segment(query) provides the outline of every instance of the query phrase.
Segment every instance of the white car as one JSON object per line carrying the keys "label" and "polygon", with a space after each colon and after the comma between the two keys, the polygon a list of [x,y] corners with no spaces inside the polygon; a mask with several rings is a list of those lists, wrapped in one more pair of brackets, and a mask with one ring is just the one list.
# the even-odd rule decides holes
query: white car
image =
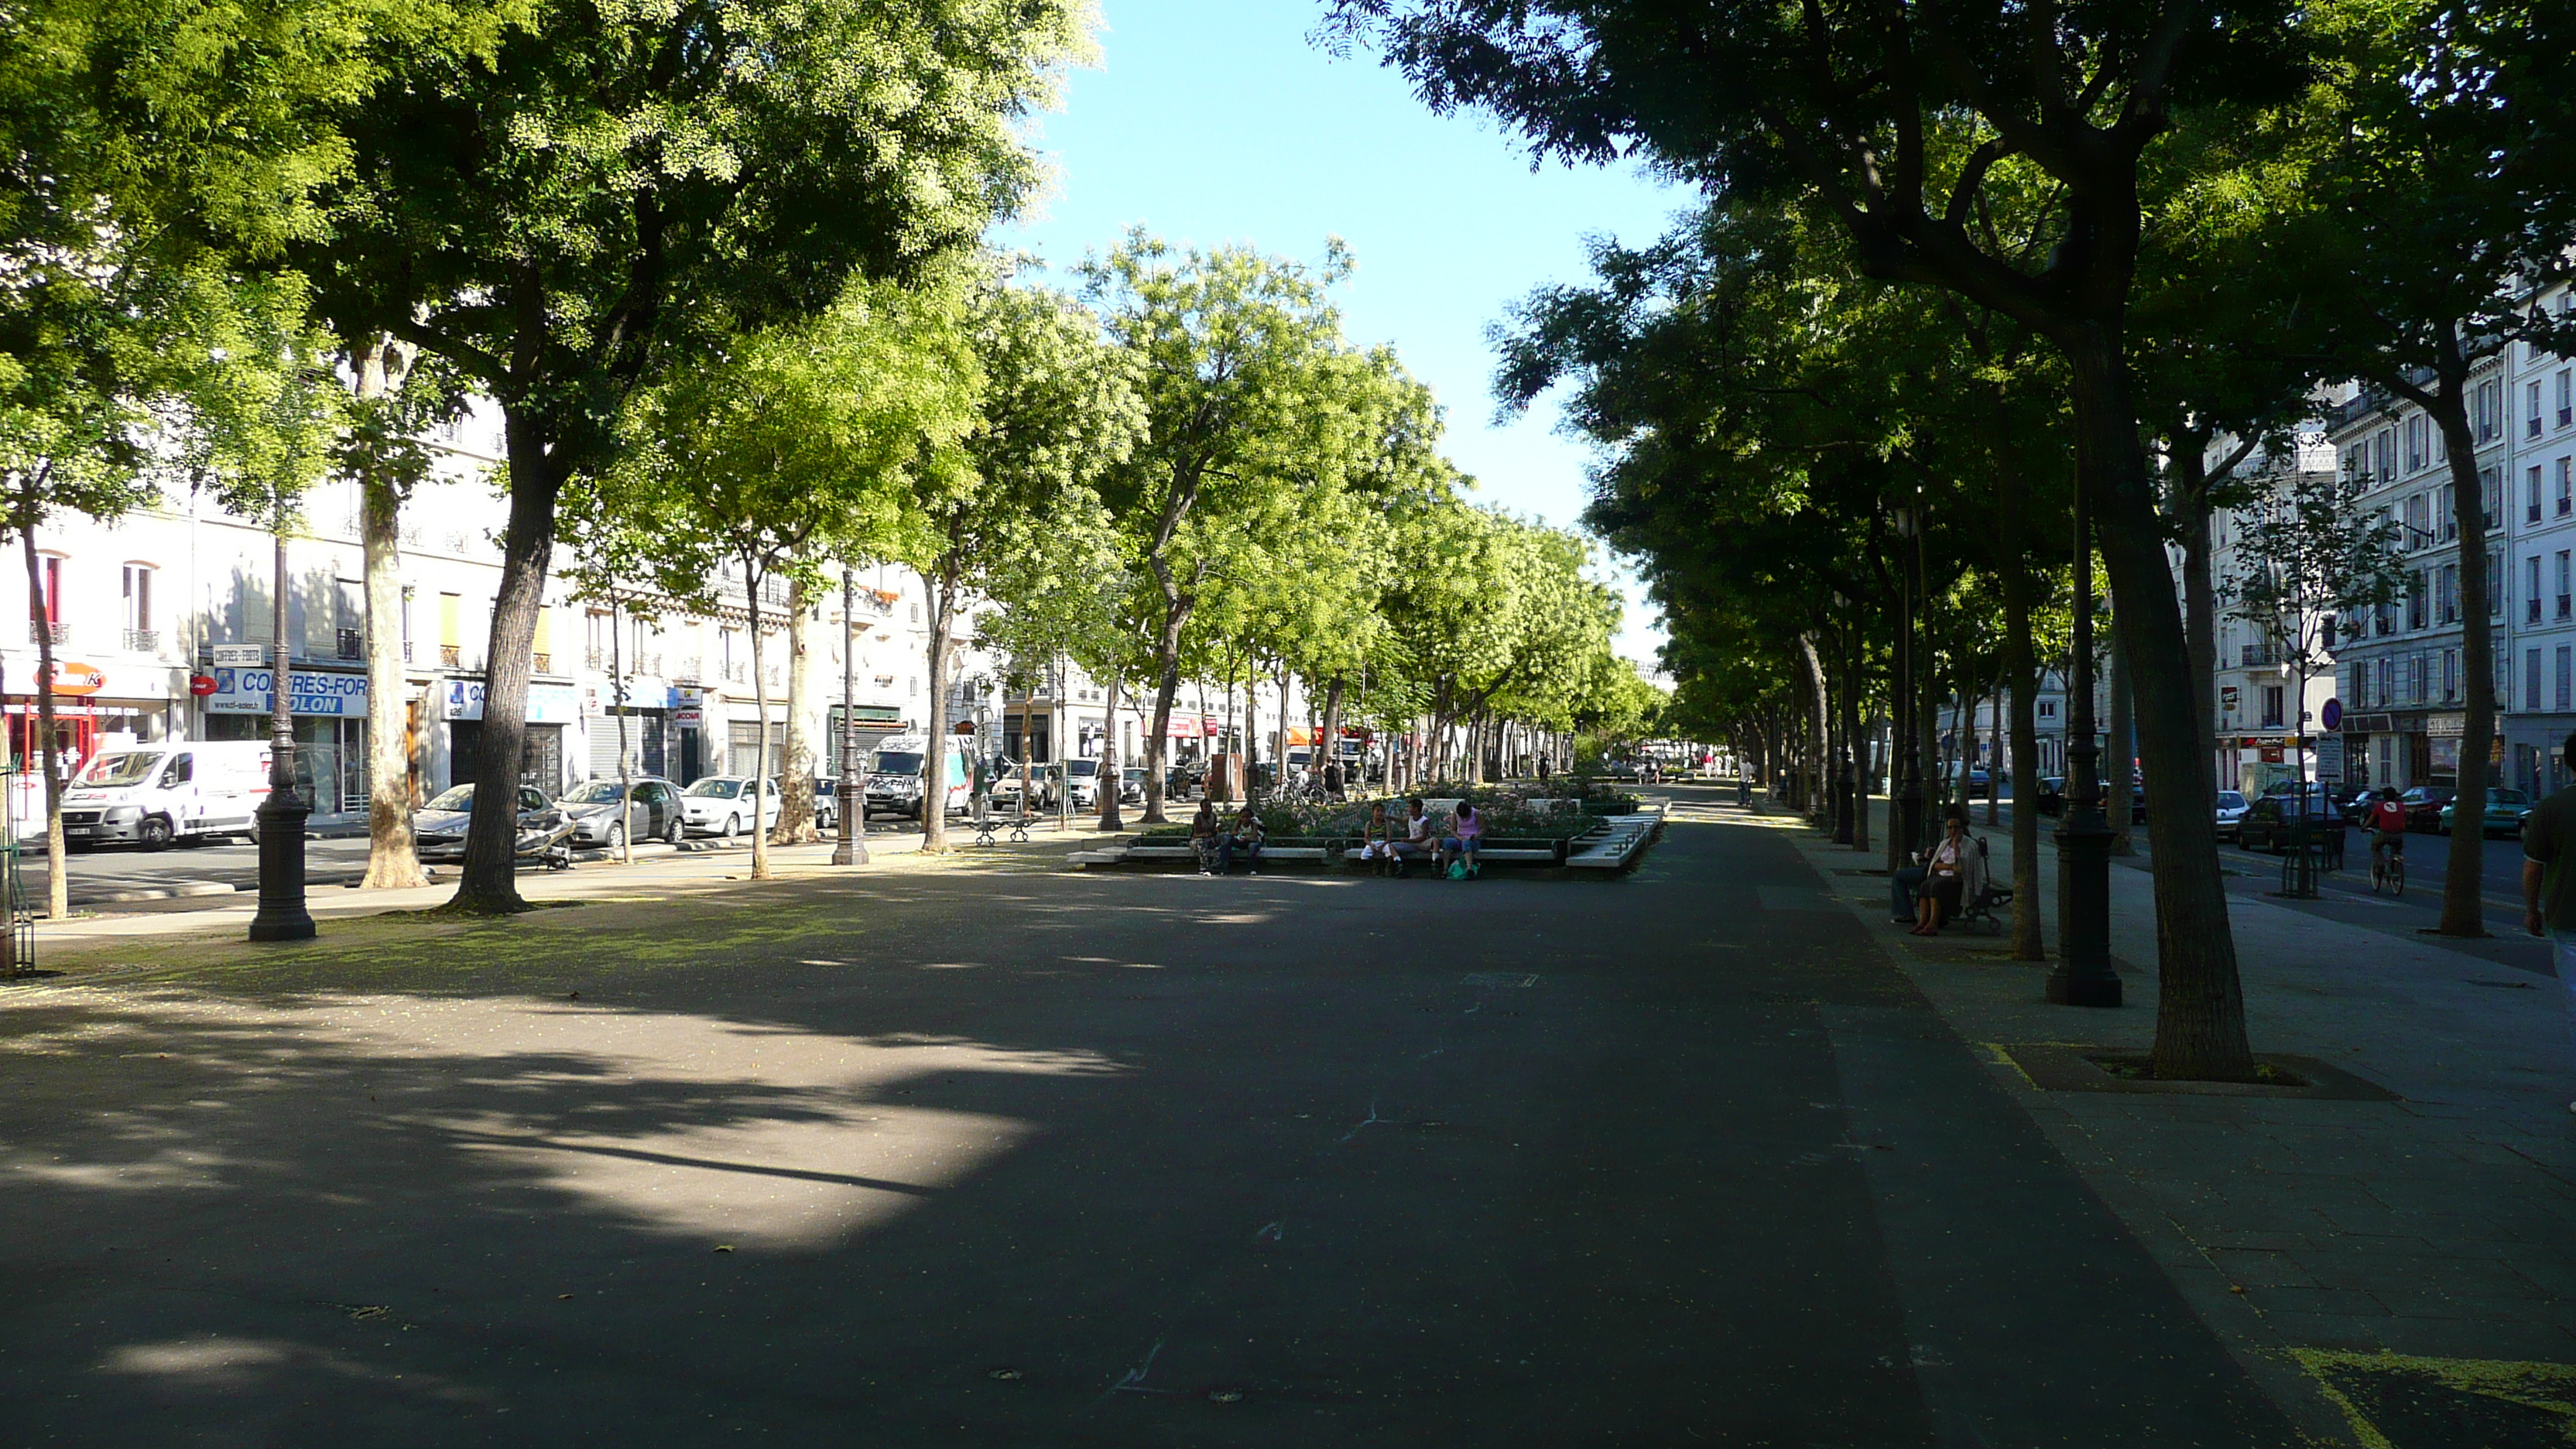
{"label": "white car", "polygon": [[757,799],[746,776],[711,776],[692,783],[682,794],[683,820],[686,831],[730,838],[775,822],[779,816],[781,797],[775,779],[764,781]]}

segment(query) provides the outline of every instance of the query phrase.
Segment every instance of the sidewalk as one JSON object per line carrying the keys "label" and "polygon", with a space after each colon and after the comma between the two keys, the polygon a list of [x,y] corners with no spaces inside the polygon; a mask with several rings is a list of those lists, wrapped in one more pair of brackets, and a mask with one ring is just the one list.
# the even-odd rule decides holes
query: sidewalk
{"label": "sidewalk", "polygon": [[[2410,1440],[2407,1424],[2470,1424],[2492,1443],[2556,1442],[2575,1425],[2576,1307],[2576,1063],[2571,1063],[2569,1008],[2536,943],[2450,944],[2337,920],[2242,892],[2229,902],[2250,1030],[2257,1054],[2314,1057],[2395,1093],[2397,1101],[2156,1093],[2120,1089],[2044,1090],[2004,1046],[2055,1043],[2144,1051],[2153,1041],[2157,984],[2152,878],[2141,869],[2112,870],[2112,940],[2128,1003],[2119,1011],[2052,1007],[2043,998],[2044,964],[2009,960],[2009,938],[1959,933],[1918,941],[1890,922],[1882,847],[1865,856],[1799,827],[1799,847],[1959,1034],[1988,1048],[1996,1075],[2162,1264],[2196,1309],[2275,1390],[2329,1404],[2361,1444],[2457,1443],[2456,1433]],[[2000,883],[2011,882],[2010,832],[1977,825]],[[2042,898],[2053,948],[2056,864],[2043,839]]]}

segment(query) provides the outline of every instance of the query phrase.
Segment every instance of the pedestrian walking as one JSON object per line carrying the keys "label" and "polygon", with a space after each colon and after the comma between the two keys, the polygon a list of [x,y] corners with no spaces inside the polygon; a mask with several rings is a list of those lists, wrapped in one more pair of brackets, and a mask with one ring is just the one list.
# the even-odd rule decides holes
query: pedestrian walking
{"label": "pedestrian walking", "polygon": [[[2527,932],[2552,939],[2558,980],[2570,994],[2570,1006],[2576,1009],[2576,784],[2548,795],[2524,821],[2522,887],[2525,906],[2524,925]],[[2576,769],[2576,735],[2571,735],[2561,754],[2572,769]],[[2570,1112],[2576,1112],[2576,1101],[2569,1102]]]}
{"label": "pedestrian walking", "polygon": [[1339,802],[1344,798],[1344,778],[1342,766],[1337,758],[1327,762],[1322,771],[1323,789],[1328,800]]}
{"label": "pedestrian walking", "polygon": [[1537,763],[1537,779],[1543,789],[1548,784],[1550,777],[1550,762],[1545,756],[1541,756]]}

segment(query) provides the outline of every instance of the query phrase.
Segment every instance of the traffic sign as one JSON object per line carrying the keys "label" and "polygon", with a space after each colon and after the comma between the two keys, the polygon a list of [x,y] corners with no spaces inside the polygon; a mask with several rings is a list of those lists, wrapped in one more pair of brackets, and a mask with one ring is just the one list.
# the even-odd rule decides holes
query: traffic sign
{"label": "traffic sign", "polygon": [[2326,731],[2331,732],[2339,731],[2343,719],[2344,711],[2339,698],[2331,698],[2322,706],[2321,721]]}

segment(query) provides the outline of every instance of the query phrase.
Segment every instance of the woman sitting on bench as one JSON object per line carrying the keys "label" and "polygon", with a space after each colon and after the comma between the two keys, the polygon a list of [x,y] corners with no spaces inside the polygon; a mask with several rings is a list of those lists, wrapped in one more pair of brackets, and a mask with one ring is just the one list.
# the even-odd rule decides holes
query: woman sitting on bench
{"label": "woman sitting on bench", "polygon": [[1945,814],[1944,837],[1924,862],[1927,873],[1925,888],[1917,900],[1917,923],[1910,934],[1924,936],[1937,935],[1944,923],[1959,913],[1965,903],[1978,899],[1985,892],[1984,860],[1968,833],[1968,823],[1963,810],[1954,804]]}

